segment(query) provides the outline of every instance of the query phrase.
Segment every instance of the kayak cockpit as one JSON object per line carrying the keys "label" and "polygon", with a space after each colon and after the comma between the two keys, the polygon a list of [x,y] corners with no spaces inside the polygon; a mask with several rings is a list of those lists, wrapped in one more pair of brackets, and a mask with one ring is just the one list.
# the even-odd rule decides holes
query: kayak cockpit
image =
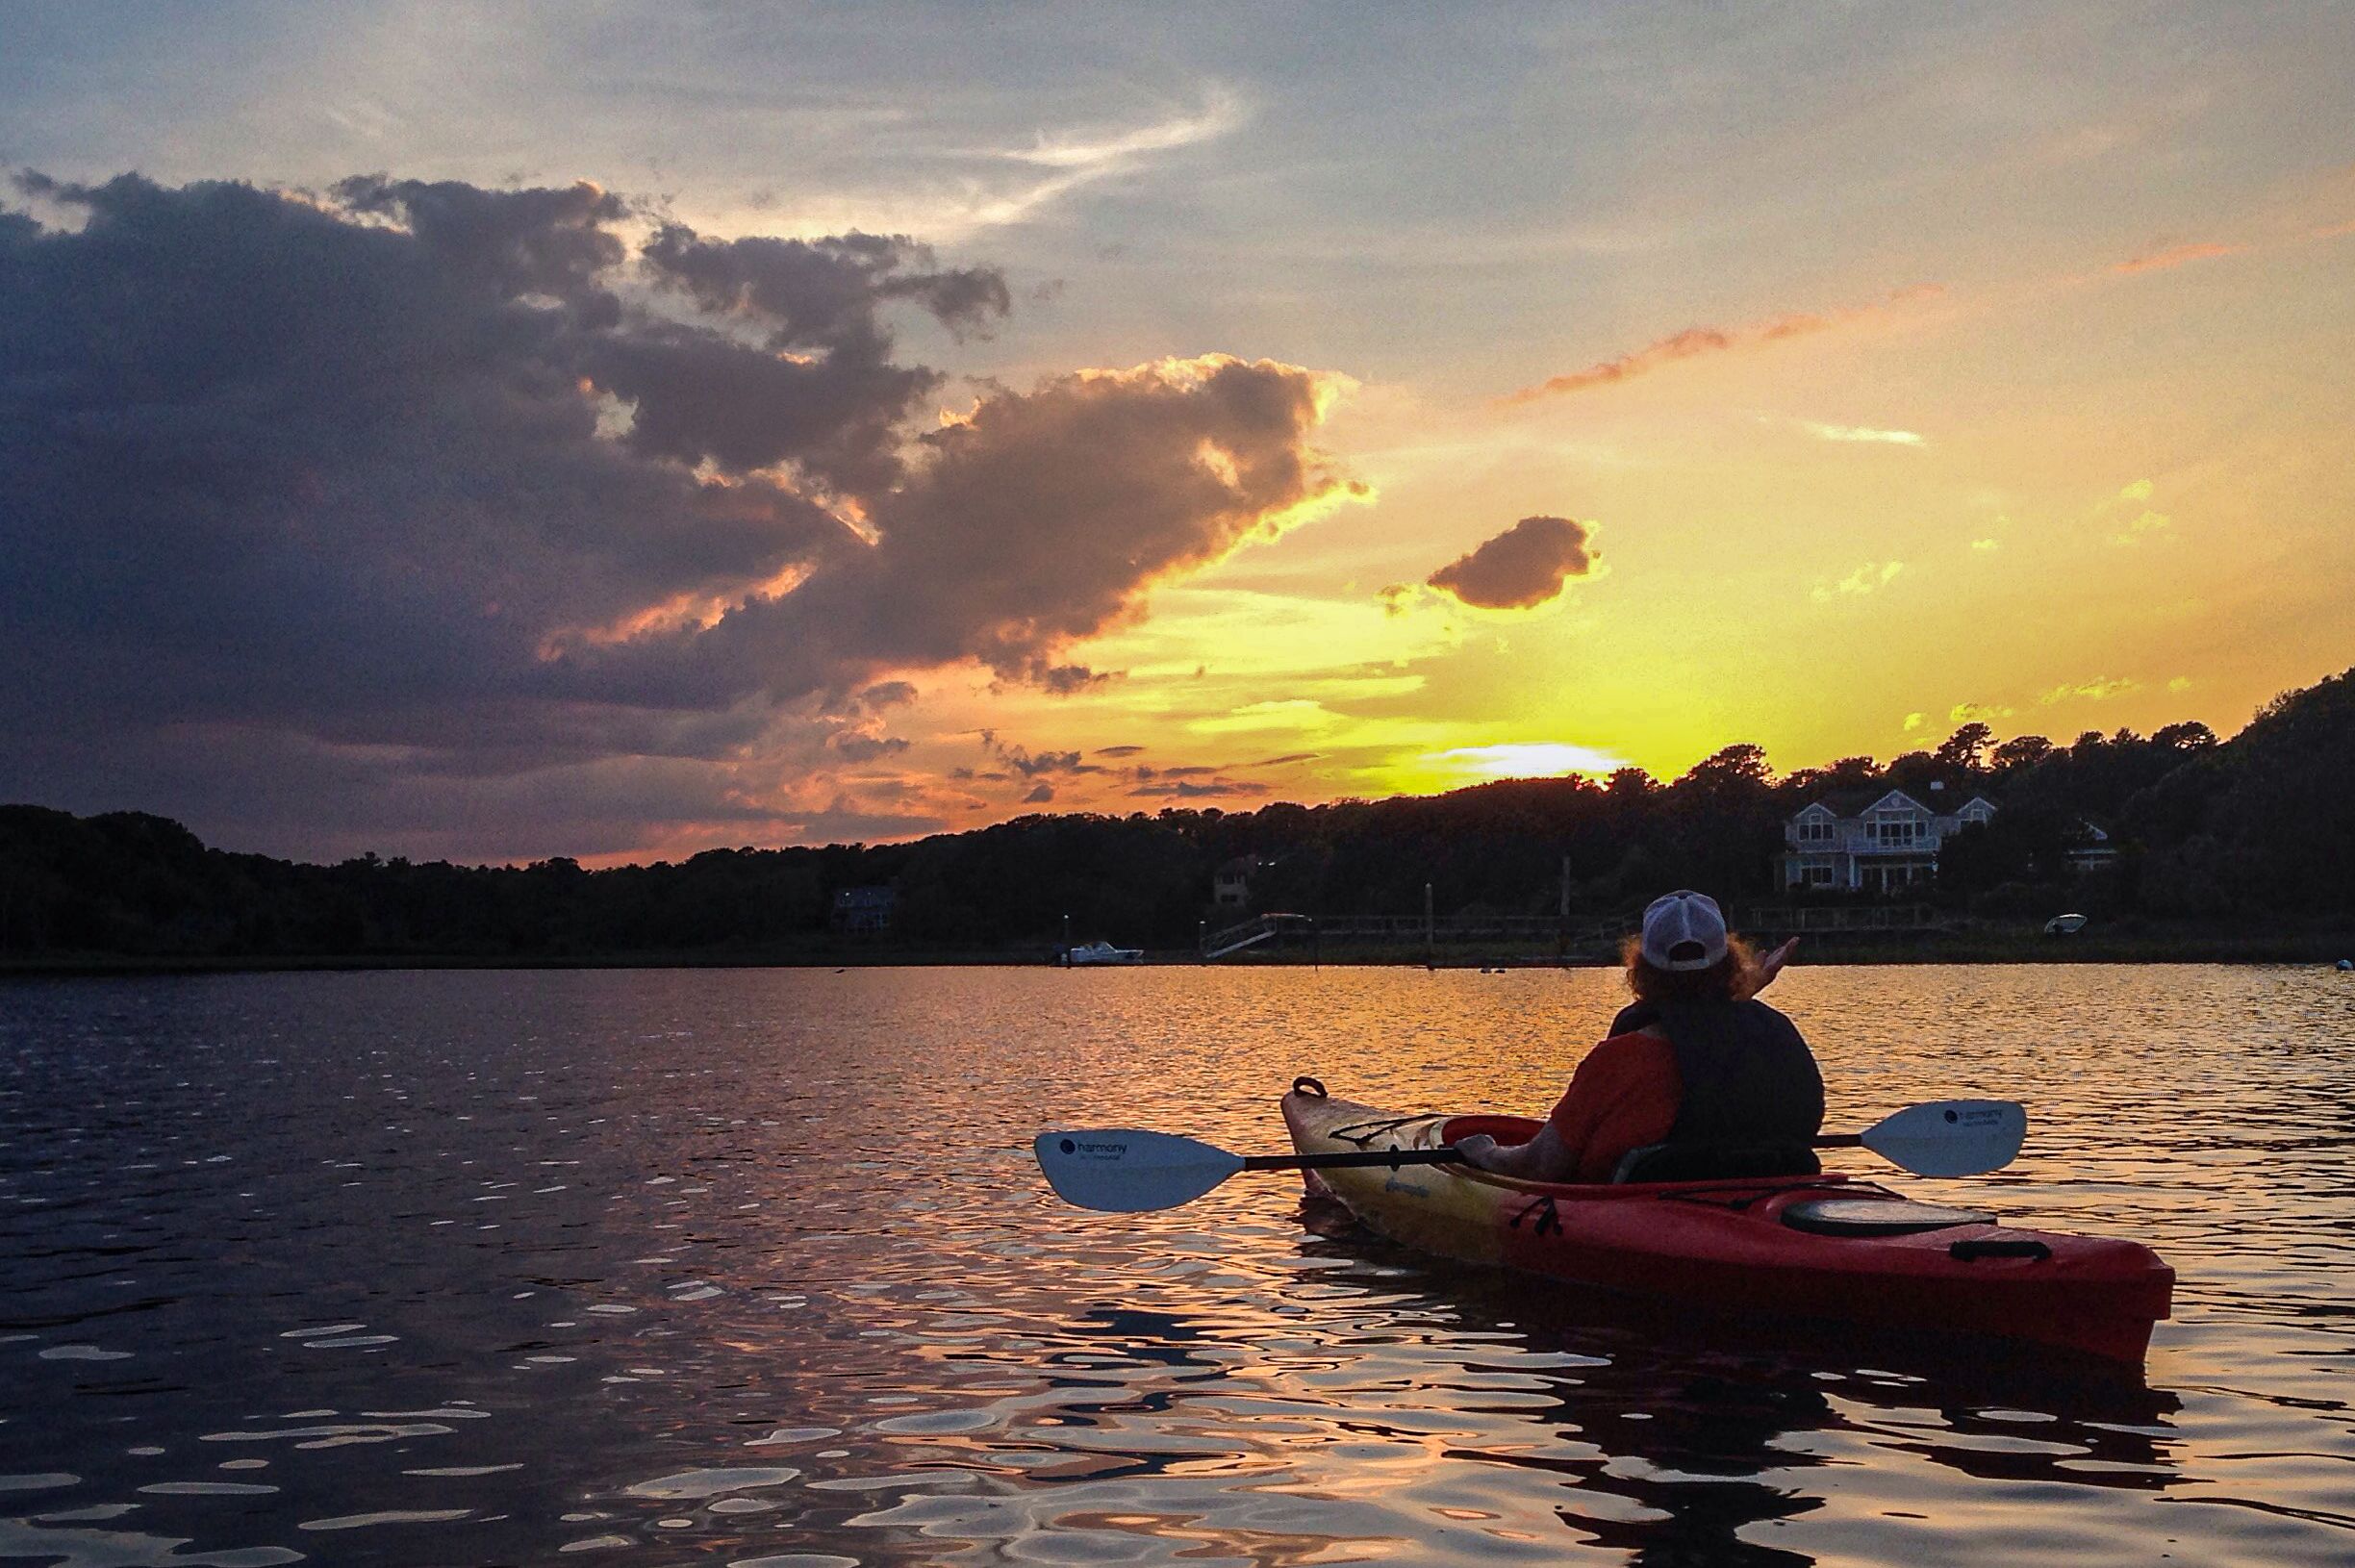
{"label": "kayak cockpit", "polygon": [[[1661,1143],[1630,1151],[1619,1162],[1608,1186],[1637,1185],[1651,1187],[1696,1181],[1760,1180],[1813,1177],[1822,1173],[1812,1150],[1803,1145],[1750,1145],[1724,1149]],[[1452,1144],[1470,1136],[1486,1133],[1502,1145],[1519,1145],[1534,1137],[1544,1124],[1529,1118],[1501,1115],[1474,1114],[1447,1118],[1437,1125],[1437,1142]]]}

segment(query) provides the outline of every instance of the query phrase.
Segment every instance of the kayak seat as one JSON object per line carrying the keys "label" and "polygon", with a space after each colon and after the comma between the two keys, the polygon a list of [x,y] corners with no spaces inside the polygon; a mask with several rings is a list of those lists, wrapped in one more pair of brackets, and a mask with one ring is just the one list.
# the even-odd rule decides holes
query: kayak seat
{"label": "kayak seat", "polygon": [[1796,1201],[1782,1210],[1782,1224],[1803,1231],[1836,1236],[1882,1236],[1906,1234],[1975,1225],[1993,1225],[1997,1218],[1991,1213],[1890,1199],[1829,1198]]}
{"label": "kayak seat", "polygon": [[1622,1157],[1610,1177],[1614,1183],[1677,1181],[1815,1176],[1822,1170],[1811,1149],[1803,1144],[1720,1145],[1662,1143],[1636,1148]]}

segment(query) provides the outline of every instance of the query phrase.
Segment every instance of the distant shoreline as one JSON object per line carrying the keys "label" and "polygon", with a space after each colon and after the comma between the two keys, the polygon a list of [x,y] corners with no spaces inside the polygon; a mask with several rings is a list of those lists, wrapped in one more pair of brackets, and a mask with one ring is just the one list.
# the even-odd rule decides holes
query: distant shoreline
{"label": "distant shoreline", "polygon": [[[989,950],[871,947],[834,950],[660,952],[584,954],[441,954],[396,953],[259,955],[0,954],[0,979],[414,970],[841,969],[971,967],[1056,968],[1036,947]],[[1803,940],[1798,960],[1802,966],[2062,964],[2258,964],[2329,967],[2355,954],[2355,930],[2290,932],[2259,937],[2211,932],[2162,932],[2046,936],[2038,931],[1916,934],[1881,938],[1813,936]],[[1150,952],[1140,965],[1101,967],[1252,969],[1314,967],[1478,969],[1615,968],[1616,956],[1589,949],[1563,954],[1458,945],[1431,951],[1398,945],[1378,948],[1335,943],[1320,950],[1307,945],[1206,962],[1182,949]]]}

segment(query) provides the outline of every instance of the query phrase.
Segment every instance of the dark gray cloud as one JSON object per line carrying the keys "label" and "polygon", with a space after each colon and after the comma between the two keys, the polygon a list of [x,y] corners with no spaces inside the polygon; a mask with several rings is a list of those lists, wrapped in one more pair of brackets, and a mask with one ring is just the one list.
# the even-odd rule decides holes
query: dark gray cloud
{"label": "dark gray cloud", "polygon": [[1020,746],[1002,743],[994,730],[984,729],[979,735],[985,748],[1020,777],[1033,778],[1049,774],[1076,775],[1102,772],[1105,771],[1100,766],[1083,761],[1083,753],[1078,749],[1033,752]]}
{"label": "dark gray cloud", "polygon": [[[12,730],[0,793],[86,807],[114,782],[103,759],[138,753],[206,799],[199,778],[264,735],[331,748],[374,779],[495,777],[635,756],[726,765],[792,722],[817,724],[803,756],[895,751],[871,716],[915,695],[901,673],[975,660],[1001,678],[1068,691],[1104,677],[1068,661],[1069,645],[1139,613],[1154,581],[1218,558],[1276,514],[1335,484],[1305,443],[1316,417],[1317,378],[1288,366],[1212,359],[1052,378],[1029,392],[992,388],[964,422],[911,435],[942,375],[896,357],[892,313],[921,311],[959,335],[982,332],[1007,312],[1006,283],[990,267],[947,267],[904,237],[713,240],[671,223],[642,240],[629,204],[591,185],[513,190],[363,176],[310,196],[218,181],[168,188],[132,175],[87,187],[27,177],[22,184],[63,226],[0,209],[0,721]],[[826,713],[870,715],[847,733]],[[859,820],[851,801],[812,816]]]}
{"label": "dark gray cloud", "polygon": [[1253,781],[1214,779],[1199,783],[1185,780],[1170,782],[1141,783],[1127,792],[1130,796],[1139,797],[1200,798],[1261,797],[1272,793],[1272,786]]}
{"label": "dark gray cloud", "polygon": [[731,661],[822,648],[837,659],[929,665],[972,657],[1002,676],[1064,690],[1094,675],[1056,657],[1066,645],[1140,614],[1152,584],[1221,558],[1280,512],[1340,486],[1305,443],[1318,418],[1319,379],[1291,366],[1213,357],[1116,372],[1084,372],[1051,378],[1028,392],[992,392],[961,421],[924,435],[920,456],[903,483],[874,497],[867,514],[881,535],[873,548],[842,558],[792,594],[743,607],[697,642]]}
{"label": "dark gray cloud", "polygon": [[704,240],[683,225],[665,224],[644,247],[645,260],[657,277],[689,294],[709,314],[740,314],[761,324],[775,349],[852,349],[880,355],[890,346],[878,330],[874,308],[880,300],[913,299],[956,333],[979,332],[1009,312],[1010,298],[1003,277],[994,269],[902,270],[934,267],[930,248],[899,239],[858,234],[810,240],[755,237],[727,241]]}
{"label": "dark gray cloud", "polygon": [[867,762],[906,751],[912,744],[903,738],[873,735],[857,732],[845,731],[836,735],[829,744],[846,758],[853,762]]}
{"label": "dark gray cloud", "polygon": [[[1428,578],[1428,586],[1452,594],[1466,604],[1486,608],[1528,608],[1558,595],[1570,577],[1588,575],[1598,555],[1591,546],[1591,530],[1584,524],[1559,517],[1534,516],[1526,518]],[[1385,596],[1393,596],[1399,590],[1384,590]]]}

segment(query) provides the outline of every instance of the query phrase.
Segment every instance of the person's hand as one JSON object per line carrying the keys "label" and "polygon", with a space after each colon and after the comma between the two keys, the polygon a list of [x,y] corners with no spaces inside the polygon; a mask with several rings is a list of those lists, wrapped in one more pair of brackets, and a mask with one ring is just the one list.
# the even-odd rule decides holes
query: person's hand
{"label": "person's hand", "polygon": [[1483,1170],[1493,1170],[1490,1160],[1498,1147],[1495,1138],[1486,1134],[1473,1134],[1456,1141],[1455,1146],[1463,1155],[1467,1163]]}
{"label": "person's hand", "polygon": [[1792,937],[1761,958],[1756,967],[1750,992],[1753,997],[1767,987],[1787,964],[1800,941],[1799,937]]}

